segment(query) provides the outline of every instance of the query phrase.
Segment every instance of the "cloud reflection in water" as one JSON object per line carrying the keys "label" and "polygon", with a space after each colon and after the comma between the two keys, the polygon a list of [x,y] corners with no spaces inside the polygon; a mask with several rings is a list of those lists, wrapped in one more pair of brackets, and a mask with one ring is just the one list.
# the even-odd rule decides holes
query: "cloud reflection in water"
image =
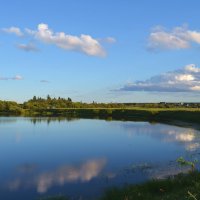
{"label": "cloud reflection in water", "polygon": [[21,188],[30,187],[36,187],[37,192],[40,193],[44,193],[48,191],[51,187],[56,186],[62,186],[67,183],[76,182],[78,181],[83,182],[88,182],[99,175],[103,169],[106,164],[106,159],[95,159],[93,160],[89,160],[83,163],[79,166],[75,166],[65,165],[57,168],[56,170],[47,172],[41,173],[33,177],[29,177],[29,179],[28,179],[24,177],[17,178],[9,182],[7,186],[11,190],[17,190]]}
{"label": "cloud reflection in water", "polygon": [[144,134],[160,140],[166,142],[172,143],[175,142],[180,144],[184,146],[186,150],[190,151],[194,151],[198,149],[200,146],[200,137],[198,137],[199,131],[189,128],[184,128],[167,125],[163,126],[163,124],[156,124],[155,127],[147,123],[137,123],[139,124],[131,123],[122,123],[121,126],[124,129],[128,132],[129,136],[140,135]]}

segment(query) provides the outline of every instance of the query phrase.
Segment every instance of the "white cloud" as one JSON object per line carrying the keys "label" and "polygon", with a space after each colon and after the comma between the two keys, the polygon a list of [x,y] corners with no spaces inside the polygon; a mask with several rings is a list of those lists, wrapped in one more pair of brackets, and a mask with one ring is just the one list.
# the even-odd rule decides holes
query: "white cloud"
{"label": "white cloud", "polygon": [[188,65],[184,68],[188,71],[195,72],[196,73],[200,72],[200,68],[198,68],[193,64],[189,64],[191,65]]}
{"label": "white cloud", "polygon": [[7,28],[3,28],[2,31],[3,31],[10,34],[14,34],[20,37],[24,35],[20,29],[20,28],[12,26],[13,27]]}
{"label": "white cloud", "polygon": [[156,27],[150,34],[149,39],[148,48],[151,50],[155,50],[174,49],[187,49],[191,47],[193,43],[200,44],[200,30],[199,32],[197,31],[188,30],[188,28],[186,27],[176,27],[174,28],[170,31],[165,30],[165,28]]}
{"label": "white cloud", "polygon": [[38,51],[38,49],[33,43],[29,43],[27,44],[17,44],[16,46],[17,48],[27,52],[34,52]]}
{"label": "white cloud", "polygon": [[157,32],[155,33],[151,33],[149,40],[149,48],[152,49],[182,49],[189,48],[190,46],[190,44],[186,41],[180,38],[169,33],[161,32]]}
{"label": "white cloud", "polygon": [[191,90],[196,91],[200,91],[200,86],[198,85],[191,87]]}
{"label": "white cloud", "polygon": [[91,38],[93,37],[89,35],[81,34],[78,38],[78,36],[69,35],[63,32],[55,32],[50,29],[49,28],[47,24],[42,23],[38,25],[38,29],[36,31],[34,30],[26,29],[26,32],[31,35],[32,35],[37,39],[45,43],[49,44],[53,44],[60,48],[67,50],[71,50],[81,52],[91,56],[105,56],[106,54],[105,50],[103,48],[97,39]]}
{"label": "white cloud", "polygon": [[[27,28],[24,29],[24,32],[21,31],[20,28],[12,26],[13,27],[7,28],[3,28],[1,29],[3,32],[15,34],[15,35],[20,36],[28,35],[41,42],[54,45],[62,49],[67,50],[80,52],[90,56],[97,56],[102,57],[106,56],[106,52],[102,45],[103,42],[110,43],[115,43],[116,39],[112,37],[108,37],[101,39],[96,39],[91,36],[87,34],[81,34],[80,36],[72,35],[68,34],[64,32],[55,32],[51,29],[49,28],[48,24],[41,23],[37,25],[37,30],[34,30]],[[21,44],[15,45],[20,49],[28,52],[33,51],[38,51],[37,47],[33,44],[32,43],[24,44],[23,43]]]}
{"label": "white cloud", "polygon": [[200,32],[194,31],[189,31],[188,29],[187,34],[188,40],[190,40],[199,44],[200,44]]}
{"label": "white cloud", "polygon": [[146,91],[167,92],[200,92],[200,68],[196,67],[194,64],[190,64],[181,69],[165,73],[160,75],[154,76],[149,79],[142,81],[136,81],[135,83],[131,83],[127,84],[120,89],[120,90],[125,91]]}
{"label": "white cloud", "polygon": [[176,75],[175,78],[177,81],[193,81],[195,79],[193,75],[189,74],[178,74],[180,75]]}
{"label": "white cloud", "polygon": [[106,41],[104,42],[111,43],[115,43],[116,41],[116,39],[112,37],[108,37],[104,39]]}
{"label": "white cloud", "polygon": [[23,80],[23,77],[21,75],[17,75],[13,77],[0,77],[0,80]]}
{"label": "white cloud", "polygon": [[24,78],[22,76],[18,75],[15,76],[11,79],[16,80],[22,80]]}

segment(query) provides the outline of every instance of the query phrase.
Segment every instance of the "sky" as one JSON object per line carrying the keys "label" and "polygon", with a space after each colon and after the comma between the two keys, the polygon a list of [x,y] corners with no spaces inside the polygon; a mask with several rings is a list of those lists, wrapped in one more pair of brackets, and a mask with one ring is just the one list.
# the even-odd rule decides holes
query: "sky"
{"label": "sky", "polygon": [[185,1],[181,0],[169,0],[163,1],[155,0],[43,0],[0,0],[0,100],[26,101],[34,96],[46,97],[48,94],[53,97],[70,97],[74,101],[93,102],[158,102],[162,101],[175,102],[199,102],[200,96],[200,26],[199,22],[200,16],[200,0]]}

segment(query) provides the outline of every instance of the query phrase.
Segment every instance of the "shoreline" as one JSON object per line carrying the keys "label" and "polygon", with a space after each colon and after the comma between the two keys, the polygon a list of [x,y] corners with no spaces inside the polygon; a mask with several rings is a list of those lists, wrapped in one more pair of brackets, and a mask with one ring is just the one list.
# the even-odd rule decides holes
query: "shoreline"
{"label": "shoreline", "polygon": [[146,121],[152,123],[162,123],[180,126],[189,127],[197,129],[200,129],[200,109],[194,108],[195,109],[189,108],[168,108],[170,109],[162,108],[122,108],[66,108],[61,109],[40,109],[30,110],[26,109],[21,112],[10,111],[6,112],[0,112],[0,116],[3,117],[13,116],[18,117],[64,117],[69,118],[98,119],[110,120],[131,121]]}

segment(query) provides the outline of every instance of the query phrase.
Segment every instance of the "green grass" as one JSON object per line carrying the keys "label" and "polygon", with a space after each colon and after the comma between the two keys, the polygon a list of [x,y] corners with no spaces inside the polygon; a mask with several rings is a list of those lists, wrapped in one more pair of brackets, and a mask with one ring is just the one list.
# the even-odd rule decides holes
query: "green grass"
{"label": "green grass", "polygon": [[[183,200],[196,199],[200,200],[200,173],[196,171],[194,171],[186,175],[180,174],[176,176],[173,178],[169,178],[165,180],[152,180],[145,183],[144,184],[128,186],[120,189],[118,188],[114,188],[107,191],[105,193],[101,199],[102,200],[157,200]],[[194,195],[194,197],[191,196]]]}

